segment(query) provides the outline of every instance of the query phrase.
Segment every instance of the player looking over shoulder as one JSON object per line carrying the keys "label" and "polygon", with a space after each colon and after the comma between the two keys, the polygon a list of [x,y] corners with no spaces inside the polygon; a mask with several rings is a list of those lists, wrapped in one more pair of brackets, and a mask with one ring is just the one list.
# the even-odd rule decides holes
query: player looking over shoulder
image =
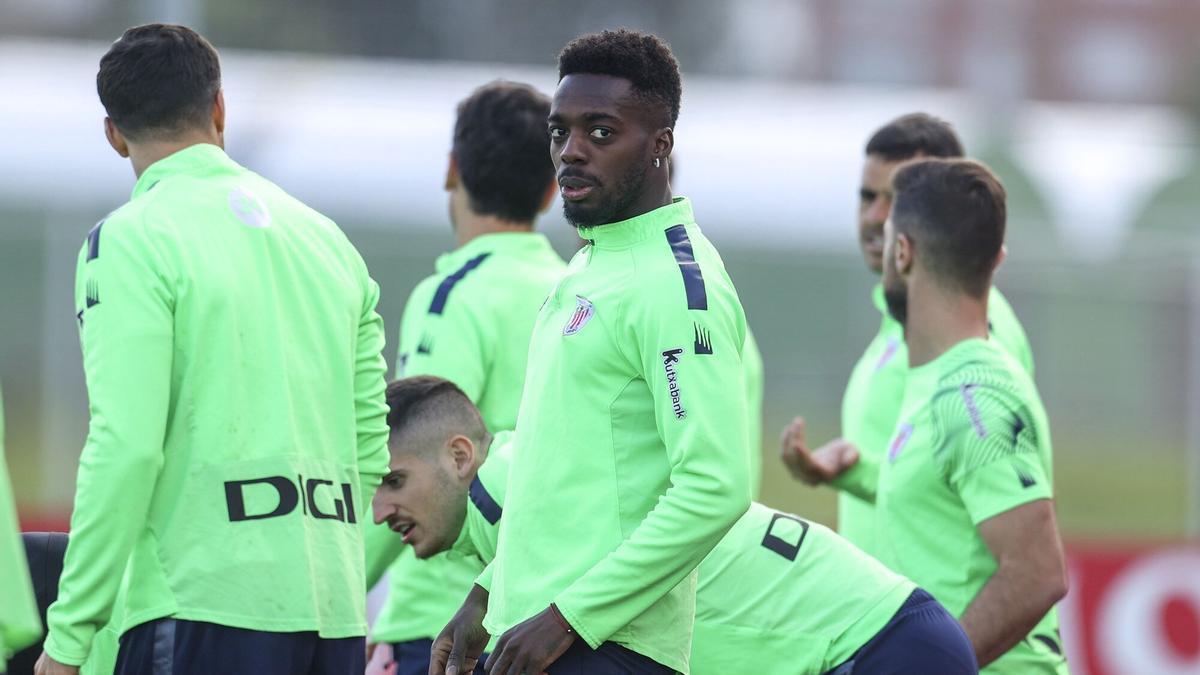
{"label": "player looking over shoulder", "polygon": [[717,253],[695,223],[688,199],[672,198],[667,167],[681,94],[678,66],[668,47],[656,36],[623,30],[582,36],[566,46],[559,57],[559,80],[547,126],[566,217],[590,243],[578,252],[537,318],[514,443],[505,514],[496,557],[435,644],[431,672],[460,673],[479,656],[488,632],[501,635],[488,660],[489,672],[686,673],[694,602],[694,569],[749,505],[746,394],[740,361],[746,330],[741,304]]}
{"label": "player looking over shoulder", "polygon": [[119,155],[129,158],[137,178],[131,199],[91,230],[78,257],[76,301],[90,408],[89,434],[80,461],[69,543],[56,602],[48,610],[49,631],[38,674],[74,673],[110,616],[124,574],[123,630],[117,673],[362,673],[366,632],[361,518],[387,466],[382,321],[375,311],[379,291],[358,253],[335,224],[229,158],[223,150],[225,111],[217,52],[204,38],[184,26],[153,24],[128,29],[102,57],[97,81],[108,141]]}
{"label": "player looking over shoulder", "polygon": [[[477,89],[459,104],[445,185],[449,198],[449,213],[459,248],[438,258],[435,273],[418,284],[407,301],[401,322],[397,374],[442,376],[458,385],[480,408],[487,429],[495,432],[514,428],[524,382],[530,338],[538,311],[566,267],[545,236],[532,230],[537,216],[548,208],[557,190],[545,123],[551,105],[548,98],[527,85],[496,80]],[[423,675],[427,672],[432,641],[457,610],[484,566],[478,560],[451,552],[423,561],[386,527],[368,527],[366,552],[368,589],[388,571],[388,595],[372,629],[372,641],[392,643],[398,675]]]}
{"label": "player looking over shoulder", "polygon": [[[909,368],[900,416],[885,457],[875,464],[861,462],[868,471],[860,497],[875,502],[877,557],[889,567],[919,583],[959,618],[986,673],[1067,673],[1054,606],[1067,592],[1066,567],[1054,512],[1050,429],[1038,392],[1025,367],[988,336],[988,300],[993,272],[1003,257],[1006,212],[1004,188],[988,168],[973,161],[923,159],[902,166],[893,177],[894,201],[885,229],[883,288],[888,311],[904,328]],[[853,463],[854,447],[808,449],[800,423],[786,431],[783,451],[812,482],[833,480]]]}

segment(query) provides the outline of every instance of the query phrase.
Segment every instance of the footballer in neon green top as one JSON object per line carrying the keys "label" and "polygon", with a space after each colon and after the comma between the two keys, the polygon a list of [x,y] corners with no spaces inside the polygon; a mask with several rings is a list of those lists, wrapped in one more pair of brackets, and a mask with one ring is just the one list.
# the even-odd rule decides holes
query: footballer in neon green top
{"label": "footballer in neon green top", "polygon": [[34,643],[42,633],[42,627],[35,599],[11,490],[4,450],[4,421],[2,400],[0,400],[0,568],[5,572],[0,577],[0,673],[5,672],[5,663],[12,654]]}
{"label": "footballer in neon green top", "polygon": [[[495,81],[481,87],[459,104],[447,181],[451,218],[459,248],[437,259],[436,273],[419,283],[408,299],[401,322],[397,375],[433,374],[454,382],[478,405],[491,432],[514,429],[523,386],[530,336],[539,309],[566,266],[544,235],[531,231],[538,213],[549,207],[556,189],[544,122],[550,108],[549,99],[527,85]],[[401,672],[426,672],[432,640],[455,613],[483,568],[477,559],[441,555],[423,561],[386,527],[371,527],[367,537],[367,583],[372,587],[386,568],[388,572],[388,595],[372,630],[372,641],[392,643]]]}
{"label": "footballer in neon green top", "polygon": [[[872,291],[872,301],[882,316],[880,328],[853,369],[842,400],[842,437],[866,455],[877,458],[882,456],[895,426],[904,392],[907,357],[902,326],[887,314],[881,285]],[[915,157],[957,157],[963,154],[962,146],[954,130],[947,122],[922,113],[914,113],[893,120],[874,133],[866,146],[859,207],[859,239],[867,267],[876,274],[881,274],[882,230],[893,201],[889,178],[897,166]],[[833,484],[843,489],[838,494],[838,532],[867,552],[876,555],[874,504],[853,494],[863,476],[863,469],[852,469]],[[990,292],[988,308],[991,335],[1033,373],[1032,354],[1024,331],[1004,296],[994,286]]]}
{"label": "footballer in neon green top", "polygon": [[874,478],[863,482],[862,496],[876,502],[876,538],[881,561],[925,587],[957,615],[971,640],[984,673],[1067,673],[1053,605],[1066,593],[1065,561],[1054,515],[1050,431],[1037,391],[1024,367],[989,337],[987,304],[993,270],[1003,257],[1005,190],[987,167],[967,160],[926,160],[906,164],[894,175],[895,202],[886,227],[883,285],[889,313],[904,326],[910,368],[900,418],[884,457],[877,461],[845,444],[831,444],[809,453],[797,425],[785,437],[785,450],[817,480],[831,480],[857,460]]}
{"label": "footballer in neon green top", "polygon": [[680,97],[678,66],[667,45],[653,35],[621,30],[583,36],[567,45],[559,57],[559,80],[548,125],[565,215],[589,244],[580,250],[537,318],[515,440],[505,514],[496,557],[447,630],[474,624],[486,606],[486,629],[501,636],[487,663],[494,672],[627,671],[653,673],[687,670],[694,602],[694,569],[750,504],[745,386],[742,359],[746,328],[740,301],[716,251],[695,224],[689,200],[671,198],[667,169]]}
{"label": "footballer in neon green top", "polygon": [[[86,659],[95,634],[109,619],[123,573],[128,567],[121,655],[128,667],[174,641],[176,659],[208,672],[275,672],[250,665],[260,656],[227,648],[235,631],[313,641],[308,658],[290,649],[274,668],[294,670],[340,644],[342,658],[361,663],[365,626],[362,516],[387,465],[382,322],[375,309],[379,293],[360,256],[335,224],[229,158],[220,146],[225,115],[216,53],[204,39],[185,27],[153,24],[127,30],[102,59],[98,83],[112,147],[131,159],[138,178],[130,200],[90,231],[78,258],[76,299],[91,416],[88,439],[81,456],[70,540],[56,603],[49,610],[46,654],[58,663],[78,665]],[[188,654],[189,635],[207,646]]]}
{"label": "footballer in neon green top", "polygon": [[[879,663],[887,663],[892,672],[975,673],[974,656],[965,634],[951,615],[910,581],[894,573],[823,526],[754,503],[700,565],[691,671],[698,674],[753,673],[788,675],[840,672],[870,672]],[[422,556],[443,551],[488,562],[494,558],[507,500],[512,433],[499,433],[489,447],[476,407],[452,383],[438,378],[419,376],[393,382],[388,387],[391,469],[373,503],[375,521],[386,523],[394,536],[409,538]],[[440,637],[435,648],[434,672],[444,672],[449,639]]]}

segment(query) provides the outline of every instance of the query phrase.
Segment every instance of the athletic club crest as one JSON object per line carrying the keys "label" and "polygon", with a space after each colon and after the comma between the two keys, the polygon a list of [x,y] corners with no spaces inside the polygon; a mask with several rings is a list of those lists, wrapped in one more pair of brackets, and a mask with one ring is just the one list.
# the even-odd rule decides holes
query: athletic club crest
{"label": "athletic club crest", "polygon": [[593,316],[595,311],[594,306],[589,300],[580,296],[576,296],[577,304],[574,312],[570,320],[563,326],[563,336],[570,336],[579,332],[590,320]]}

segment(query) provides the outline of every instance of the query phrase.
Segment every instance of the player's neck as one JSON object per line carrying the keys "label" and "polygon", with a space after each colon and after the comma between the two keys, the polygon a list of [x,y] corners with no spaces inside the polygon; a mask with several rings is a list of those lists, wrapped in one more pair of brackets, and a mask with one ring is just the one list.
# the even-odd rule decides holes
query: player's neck
{"label": "player's neck", "polygon": [[456,221],[454,229],[457,247],[461,247],[473,240],[483,235],[497,233],[531,232],[533,228],[533,222],[517,222],[505,220],[492,215],[481,215],[470,213],[459,217]]}
{"label": "player's neck", "polygon": [[918,367],[934,360],[962,341],[973,338],[988,338],[987,299],[977,299],[960,292],[948,291],[933,284],[910,287],[905,335],[910,367]]}
{"label": "player's neck", "polygon": [[652,180],[645,191],[625,210],[615,215],[609,222],[622,222],[645,214],[673,203],[673,196],[670,184],[665,181]]}
{"label": "player's neck", "polygon": [[168,140],[149,140],[128,144],[129,157],[136,177],[140,178],[146,169],[155,163],[179,151],[198,144],[212,144],[223,148],[223,138],[214,132],[201,131],[197,130]]}

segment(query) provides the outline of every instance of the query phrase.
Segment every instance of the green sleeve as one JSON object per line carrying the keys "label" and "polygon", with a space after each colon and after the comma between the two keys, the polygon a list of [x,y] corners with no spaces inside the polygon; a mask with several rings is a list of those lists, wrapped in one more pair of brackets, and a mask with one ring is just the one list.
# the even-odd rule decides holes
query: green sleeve
{"label": "green sleeve", "polygon": [[762,478],[764,374],[764,363],[758,344],[751,331],[747,328],[743,357],[747,400],[747,417],[748,421],[751,494],[752,499],[758,499]]}
{"label": "green sleeve", "polygon": [[0,403],[0,568],[6,570],[0,578],[0,664],[4,663],[13,651],[19,650],[33,643],[41,635],[42,627],[38,613],[12,496],[3,445],[3,409]]}
{"label": "green sleeve", "polygon": [[484,569],[476,579],[475,584],[479,586],[489,593],[491,593],[494,568],[494,562],[490,562]]}
{"label": "green sleeve", "polygon": [[368,591],[376,585],[403,550],[404,544],[403,537],[392,531],[386,523],[377,525],[368,521],[364,535],[366,555],[366,587]]}
{"label": "green sleeve", "polygon": [[362,499],[359,508],[369,526],[370,519],[365,516],[370,512],[371,500],[382,478],[386,474],[389,461],[387,446],[388,429],[386,419],[388,410],[385,395],[386,362],[382,353],[385,343],[383,321],[376,309],[379,298],[379,286],[367,275],[365,264],[361,268],[366,290],[362,314],[358,328],[355,384],[355,401],[359,474]]}
{"label": "green sleeve", "polygon": [[871,503],[875,502],[877,484],[880,468],[878,455],[866,453],[859,450],[859,461],[831,482],[832,486]]}
{"label": "green sleeve", "polygon": [[402,320],[400,350],[405,363],[400,376],[432,375],[452,381],[473,401],[478,401],[483,392],[490,357],[489,348],[490,341],[482,338],[480,326],[473,312],[471,304],[461,297],[445,305],[441,314],[430,314],[424,293],[417,289],[406,304]]}
{"label": "green sleeve", "polygon": [[935,403],[935,413],[945,430],[942,444],[946,479],[961,500],[972,521],[976,524],[1028,502],[1052,497],[1052,486],[1039,452],[1039,431],[1034,424],[1032,415],[1009,396],[988,388],[968,386],[940,396]]}
{"label": "green sleeve", "polygon": [[103,224],[103,238],[96,232],[97,245],[83,247],[77,268],[76,293],[85,376],[89,399],[90,422],[87,441],[80,457],[70,538],[56,602],[49,608],[46,652],[61,663],[78,665],[86,661],[95,633],[107,624],[130,553],[146,525],[151,499],[164,461],[163,448],[170,396],[173,347],[173,294],[164,263],[141,230],[111,220]]}
{"label": "green sleeve", "polygon": [[621,347],[649,387],[658,429],[670,468],[669,487],[643,521],[616,548],[561,593],[553,602],[591,647],[596,648],[611,635],[640,615],[692,572],[749,506],[746,397],[744,387],[730,385],[743,382],[742,348],[745,338],[745,318],[733,294],[710,284],[707,311],[689,311],[682,298],[644,293],[618,325],[627,326]]}

